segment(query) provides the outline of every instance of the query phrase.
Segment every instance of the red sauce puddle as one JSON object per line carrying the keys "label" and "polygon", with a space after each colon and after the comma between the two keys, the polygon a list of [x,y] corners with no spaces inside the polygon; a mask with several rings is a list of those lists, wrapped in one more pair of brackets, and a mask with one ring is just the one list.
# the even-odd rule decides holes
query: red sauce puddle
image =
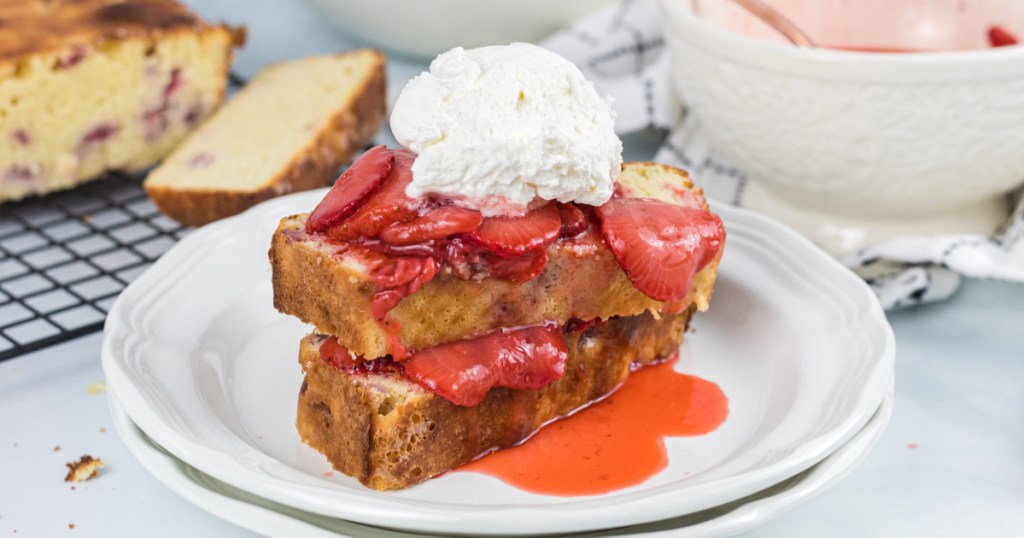
{"label": "red sauce puddle", "polygon": [[668,463],[664,437],[706,435],[722,424],[728,415],[728,399],[716,384],[700,378],[674,372],[675,359],[660,364],[644,367],[632,373],[624,384],[609,397],[571,416],[549,424],[522,445],[500,450],[458,469],[487,474],[525,491],[549,495],[570,496],[602,494],[640,484],[666,467]]}

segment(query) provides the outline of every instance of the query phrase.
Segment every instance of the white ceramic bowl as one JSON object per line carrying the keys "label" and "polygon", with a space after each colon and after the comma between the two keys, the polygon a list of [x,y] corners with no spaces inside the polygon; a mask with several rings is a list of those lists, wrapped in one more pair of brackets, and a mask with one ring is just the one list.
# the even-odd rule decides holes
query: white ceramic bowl
{"label": "white ceramic bowl", "polygon": [[545,37],[559,27],[584,15],[612,3],[615,0],[518,0],[514,1],[476,0],[308,0],[346,32],[393,52],[398,52],[419,57],[431,57],[457,46],[468,48],[489,45],[507,44],[516,41],[535,41]]}
{"label": "white ceramic bowl", "polygon": [[[834,40],[826,45],[895,48],[963,48],[972,50],[919,53],[877,53],[824,49],[797,49],[723,0],[701,0],[697,15],[694,0],[660,0],[675,84],[682,98],[719,150],[757,181],[759,205],[823,243],[829,233],[844,233],[817,217],[838,217],[902,231],[988,231],[1006,217],[1005,194],[1024,182],[1024,46],[987,49],[987,26],[996,23],[1024,37],[1024,2],[955,0],[900,1],[882,0],[777,0],[770,3],[782,9],[815,39]],[[871,238],[861,235],[846,239],[845,247],[856,247]]]}

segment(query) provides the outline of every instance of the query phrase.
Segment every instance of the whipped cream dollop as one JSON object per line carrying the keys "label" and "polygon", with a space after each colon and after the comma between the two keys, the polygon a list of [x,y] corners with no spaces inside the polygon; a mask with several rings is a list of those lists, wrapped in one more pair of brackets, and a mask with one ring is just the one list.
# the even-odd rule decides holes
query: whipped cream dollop
{"label": "whipped cream dollop", "polygon": [[486,216],[523,214],[535,199],[601,205],[611,197],[614,181],[622,165],[622,145],[614,130],[615,115],[609,98],[602,98],[574,64],[554,53],[532,44],[517,43],[466,50],[460,47],[441,54],[430,64],[430,69],[408,82],[393,108],[390,124],[397,141],[419,155],[412,167],[413,179],[406,192],[410,196],[437,194],[452,198],[460,205],[480,210]]}

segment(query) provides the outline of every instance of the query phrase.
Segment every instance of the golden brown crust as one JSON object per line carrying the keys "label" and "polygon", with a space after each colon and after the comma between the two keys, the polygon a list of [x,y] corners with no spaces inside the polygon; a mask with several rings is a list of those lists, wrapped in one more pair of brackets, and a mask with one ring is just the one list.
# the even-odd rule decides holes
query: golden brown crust
{"label": "golden brown crust", "polygon": [[381,490],[404,488],[468,462],[491,450],[516,444],[548,422],[612,392],[627,378],[632,362],[644,363],[673,354],[677,349],[694,308],[680,314],[667,314],[656,320],[651,314],[613,319],[581,331],[566,334],[569,353],[566,375],[539,390],[492,389],[477,407],[460,407],[396,376],[345,375],[319,358],[320,336],[309,335],[301,342],[299,359],[306,376],[299,397],[297,427],[303,441],[326,455],[336,470],[355,477],[370,488]]}
{"label": "golden brown crust", "polygon": [[245,34],[224,26],[214,26],[207,23],[177,2],[170,0],[0,0],[0,63],[15,61],[29,55],[51,53],[64,50],[74,45],[97,45],[105,41],[144,37],[156,37],[178,32],[194,33],[213,30],[233,33],[233,42],[238,44]]}
{"label": "golden brown crust", "polygon": [[340,167],[347,162],[374,137],[386,112],[386,89],[385,56],[377,51],[378,61],[371,75],[361,89],[356,92],[357,96],[351,105],[335,112],[325,126],[261,189],[250,191],[207,189],[188,189],[166,185],[145,184],[146,191],[160,211],[178,221],[191,226],[198,226],[239,213],[263,201],[286,194],[323,187],[329,184]]}

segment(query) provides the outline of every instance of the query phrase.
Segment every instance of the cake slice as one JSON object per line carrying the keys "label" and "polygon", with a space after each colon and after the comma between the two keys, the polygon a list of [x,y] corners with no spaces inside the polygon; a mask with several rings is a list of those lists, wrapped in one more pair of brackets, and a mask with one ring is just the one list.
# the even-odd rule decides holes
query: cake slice
{"label": "cake slice", "polygon": [[328,337],[315,334],[307,335],[300,344],[299,361],[306,376],[300,390],[296,425],[303,441],[326,456],[336,470],[354,477],[370,488],[381,490],[405,488],[471,461],[490,451],[519,443],[548,422],[569,413],[614,391],[628,377],[632,365],[645,364],[671,356],[677,351],[693,309],[677,314],[666,314],[656,318],[648,313],[630,317],[619,317],[591,324],[569,323],[562,328],[568,352],[564,375],[536,390],[495,387],[475,406],[460,406],[410,380],[401,363],[383,361],[355,366],[321,351]]}
{"label": "cake slice", "polygon": [[67,188],[98,177],[108,170],[140,171],[156,163],[220,104],[224,95],[233,46],[240,44],[245,34],[228,27],[208,24],[172,0],[85,0],[56,2],[47,0],[5,0],[0,9],[0,119],[0,202]]}
{"label": "cake slice", "polygon": [[521,442],[544,425],[612,393],[636,367],[674,355],[693,312],[707,308],[725,241],[724,225],[683,171],[654,163],[621,163],[622,146],[614,132],[614,112],[574,64],[533,44],[445,52],[404,88],[391,117],[392,130],[404,148],[372,147],[348,168],[310,213],[283,218],[272,238],[270,256],[275,307],[314,325],[315,332],[300,343],[300,361],[306,377],[300,390],[297,426],[304,441],[327,456],[334,467],[374,489],[401,489],[466,463],[488,452]]}
{"label": "cake slice", "polygon": [[369,141],[377,131],[385,111],[385,56],[375,50],[359,50],[341,54],[316,56],[270,67],[259,73],[219,111],[171,154],[145,181],[145,189],[161,211],[180,222],[196,226],[235,214],[272,197],[328,185],[338,169]]}
{"label": "cake slice", "polygon": [[[306,231],[307,214],[284,218],[272,239],[271,252],[275,308],[313,325],[318,333],[337,336],[352,352],[365,357],[380,357],[458,340],[503,327],[527,325],[548,321],[562,324],[572,318],[588,319],[638,315],[647,312],[681,312],[693,304],[701,311],[708,307],[721,250],[694,275],[689,292],[679,299],[659,302],[637,288],[598,232],[592,229],[572,238],[555,241],[546,250],[546,265],[538,275],[528,279],[505,279],[479,274],[469,278],[450,268],[443,268],[382,316],[375,312],[375,302],[387,282],[373,276],[381,262],[371,254]],[[694,186],[684,171],[656,163],[626,163],[618,177],[620,194],[628,197],[657,199],[707,212],[707,204],[700,189]]]}

